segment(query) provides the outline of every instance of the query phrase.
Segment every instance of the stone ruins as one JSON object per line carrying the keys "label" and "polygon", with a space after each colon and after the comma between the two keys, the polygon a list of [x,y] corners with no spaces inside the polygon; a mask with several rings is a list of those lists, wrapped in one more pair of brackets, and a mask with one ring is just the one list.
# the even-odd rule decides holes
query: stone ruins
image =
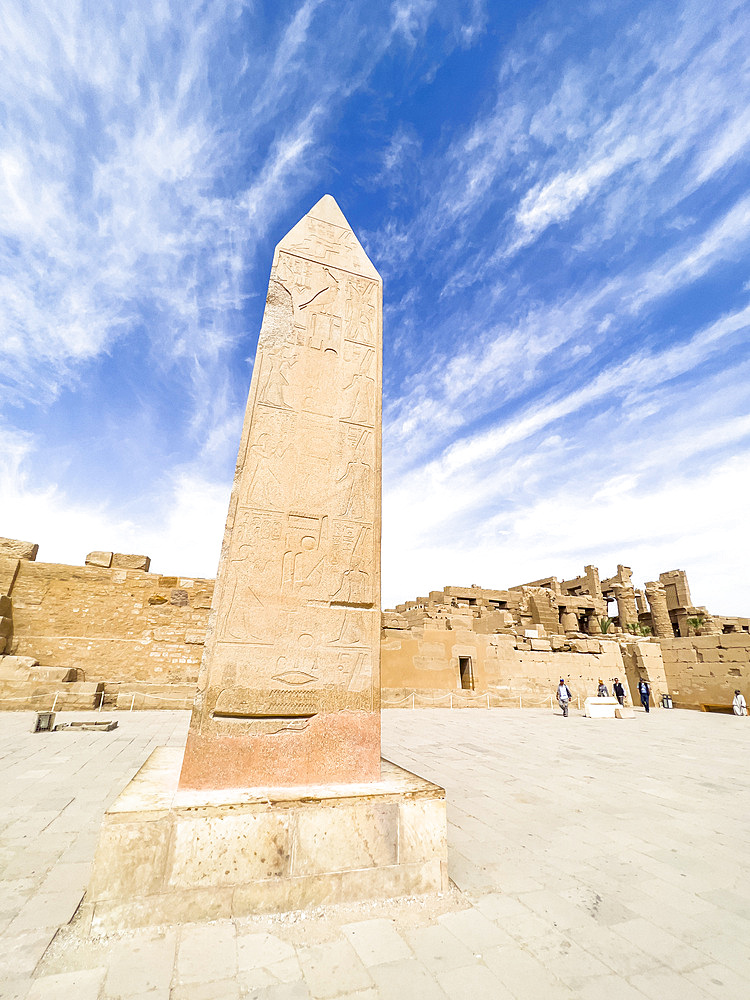
{"label": "stone ruins", "polygon": [[617,676],[637,703],[636,687],[639,677],[649,680],[655,704],[667,693],[679,707],[728,707],[734,689],[750,677],[750,619],[709,614],[705,608],[693,606],[684,570],[662,573],[658,581],[645,583],[645,592],[633,588],[631,567],[618,565],[616,575],[602,580],[596,566],[586,566],[582,577],[561,581],[552,577],[495,591],[477,587],[447,587],[383,612],[382,695],[384,706],[496,706],[541,707],[549,704],[559,677],[565,677],[582,706],[586,697],[596,693],[600,678],[610,687]]}
{"label": "stone ruins", "polygon": [[[729,617],[693,604],[685,571],[670,570],[641,590],[634,588],[628,566],[602,581],[592,565],[580,577],[560,582],[554,578],[501,590],[450,586],[381,614],[381,696],[386,707],[459,704],[533,707],[548,704],[551,691],[561,674],[574,681],[581,696],[595,692],[599,678],[621,677],[628,663],[634,678],[644,657],[661,657],[668,690],[677,706],[725,705],[730,694],[750,678],[750,618]],[[0,539],[0,650],[4,643],[7,656],[0,655],[0,710],[97,708],[190,708],[193,703],[215,581],[149,573],[147,556],[102,552],[88,553],[85,567],[38,562],[36,544]],[[624,609],[621,620],[617,586]]]}
{"label": "stone ruins", "polygon": [[669,638],[681,636],[750,632],[750,619],[709,614],[706,608],[693,606],[686,573],[680,569],[661,573],[658,581],[647,582],[643,591],[633,587],[631,567],[618,565],[616,575],[602,580],[597,566],[588,565],[582,576],[563,581],[550,577],[502,590],[486,590],[476,586],[467,588],[449,587],[398,605],[393,610],[384,612],[390,622],[396,622],[395,615],[401,615],[409,627],[425,618],[438,620],[466,614],[467,609],[484,624],[477,631],[522,634],[527,628],[551,635],[594,636],[619,632]]}
{"label": "stone ruins", "polygon": [[380,567],[381,358],[382,354],[381,281],[332,197],[326,195],[276,247],[186,749],[163,747],[156,749],[105,815],[86,901],[87,914],[96,930],[296,909],[321,904],[437,891],[448,887],[445,791],[380,757],[379,613]]}

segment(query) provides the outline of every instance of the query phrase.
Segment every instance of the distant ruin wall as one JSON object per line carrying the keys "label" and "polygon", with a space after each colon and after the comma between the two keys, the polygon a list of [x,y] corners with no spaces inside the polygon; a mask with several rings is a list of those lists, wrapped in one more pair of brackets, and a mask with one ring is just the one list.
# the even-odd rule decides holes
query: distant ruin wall
{"label": "distant ruin wall", "polygon": [[677,707],[700,708],[704,705],[730,707],[735,689],[740,689],[750,702],[750,636],[741,632],[721,635],[702,636],[661,640],[663,662],[672,698]]}
{"label": "distant ruin wall", "polygon": [[[561,677],[565,678],[576,702],[596,694],[600,677],[611,688],[612,678],[619,677],[627,689],[629,680],[619,645],[616,641],[580,639],[564,643],[560,637],[519,641],[510,636],[498,634],[482,635],[469,630],[424,629],[419,632],[385,628],[381,648],[381,686],[383,707],[407,707],[433,704],[437,707],[466,706],[549,707]],[[465,669],[471,670],[472,689],[461,688],[461,658]]]}
{"label": "distant ruin wall", "polygon": [[[59,706],[83,704],[141,708],[189,708],[193,702],[215,581],[160,575],[126,566],[130,563],[148,565],[147,557],[91,552],[84,567],[32,561],[37,546],[0,539],[6,547],[0,546],[0,653],[16,654],[0,658],[0,708],[49,708],[57,693]],[[699,709],[702,705],[729,706],[736,687],[750,700],[750,635],[741,632],[658,640],[619,635],[617,641],[606,637],[507,634],[508,611],[500,610],[475,618],[470,608],[453,608],[430,628],[423,612],[383,613],[381,682],[383,707],[486,705],[547,707],[563,675],[577,700],[595,694],[600,677],[611,690],[612,677],[619,676],[637,705],[637,677],[645,675],[651,683],[655,704],[668,689],[677,707]],[[469,673],[462,687],[461,662]]]}

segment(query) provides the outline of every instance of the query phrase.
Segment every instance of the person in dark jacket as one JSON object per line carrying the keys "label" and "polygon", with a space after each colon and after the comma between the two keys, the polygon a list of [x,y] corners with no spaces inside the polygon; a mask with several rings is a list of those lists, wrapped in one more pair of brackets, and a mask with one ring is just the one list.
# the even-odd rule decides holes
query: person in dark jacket
{"label": "person in dark jacket", "polygon": [[618,678],[616,676],[613,683],[613,693],[616,698],[621,706],[624,705],[625,690],[622,684],[620,683]]}
{"label": "person in dark jacket", "polygon": [[643,707],[648,714],[649,709],[650,690],[649,686],[645,679],[641,678],[638,683],[638,689]]}

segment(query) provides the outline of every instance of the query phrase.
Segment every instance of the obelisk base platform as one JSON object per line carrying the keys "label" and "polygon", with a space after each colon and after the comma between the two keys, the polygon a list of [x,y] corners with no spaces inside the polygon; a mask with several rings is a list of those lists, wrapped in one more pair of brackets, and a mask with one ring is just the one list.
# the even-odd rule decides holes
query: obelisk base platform
{"label": "obelisk base platform", "polygon": [[320,905],[443,891],[448,888],[445,790],[383,759],[381,781],[367,784],[261,788],[208,791],[177,790],[183,751],[177,747],[156,749],[105,815],[86,901],[94,933],[164,923],[182,923],[309,908]]}

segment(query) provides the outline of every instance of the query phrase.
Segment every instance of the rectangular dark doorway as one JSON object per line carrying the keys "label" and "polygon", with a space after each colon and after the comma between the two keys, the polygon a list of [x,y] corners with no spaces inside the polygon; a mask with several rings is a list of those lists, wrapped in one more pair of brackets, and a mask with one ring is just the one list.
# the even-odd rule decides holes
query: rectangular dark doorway
{"label": "rectangular dark doorway", "polygon": [[467,656],[459,656],[459,667],[461,683],[461,689],[474,690],[474,681],[472,663],[471,657]]}

